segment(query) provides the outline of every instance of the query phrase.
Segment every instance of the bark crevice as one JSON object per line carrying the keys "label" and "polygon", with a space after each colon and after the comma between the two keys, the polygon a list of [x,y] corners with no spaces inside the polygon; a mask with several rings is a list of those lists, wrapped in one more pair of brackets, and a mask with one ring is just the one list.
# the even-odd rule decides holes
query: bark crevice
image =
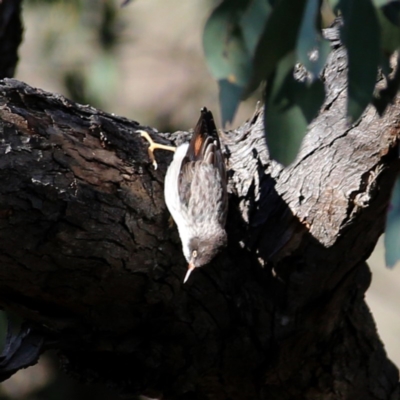
{"label": "bark crevice", "polygon": [[385,214],[393,182],[398,172],[399,99],[381,117],[370,107],[356,126],[347,126],[345,115],[345,52],[338,46],[332,54],[324,76],[329,95],[319,117],[312,123],[296,162],[285,169],[269,159],[264,137],[262,112],[258,109],[248,122],[221,137],[228,155],[230,204],[227,227],[228,247],[207,266],[195,272],[187,284],[182,284],[186,266],[176,228],[170,227],[163,197],[164,175],[172,154],[157,152],[158,170],[153,169],[147,154],[147,143],[135,131],[146,128],[156,141],[176,144],[189,137],[189,133],[157,134],[148,127],[36,89],[15,80],[0,81],[0,305],[25,317],[49,346],[60,349],[64,367],[78,377],[106,382],[124,392],[178,399],[244,399],[343,398],[388,399],[398,393],[398,372],[386,356],[364,299],[371,277],[366,261],[384,227]]}

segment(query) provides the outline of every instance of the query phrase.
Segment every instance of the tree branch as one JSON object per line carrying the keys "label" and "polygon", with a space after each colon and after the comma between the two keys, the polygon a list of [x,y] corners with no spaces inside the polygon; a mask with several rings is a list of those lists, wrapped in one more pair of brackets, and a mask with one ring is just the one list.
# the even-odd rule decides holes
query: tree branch
{"label": "tree branch", "polygon": [[[182,282],[186,266],[176,228],[168,228],[168,218],[163,199],[163,179],[171,154],[157,153],[160,168],[154,172],[147,156],[147,143],[134,131],[144,128],[137,123],[83,106],[12,80],[1,81],[0,258],[0,303],[42,327],[62,354],[65,368],[82,378],[101,380],[126,392],[175,399],[241,399],[346,398],[387,399],[398,393],[398,372],[386,356],[363,298],[371,277],[366,261],[384,227],[385,212],[393,183],[398,170],[399,100],[380,119],[372,107],[355,126],[348,126],[344,116],[346,65],[344,49],[336,46],[324,75],[329,93],[324,107],[310,128],[297,161],[285,170],[269,159],[264,139],[262,114],[258,110],[251,119],[236,130],[223,135],[222,140],[229,154],[230,186],[230,207],[227,226],[229,247],[209,265],[195,272],[186,286]],[[188,135],[180,132],[173,135],[157,135],[178,143]]]}

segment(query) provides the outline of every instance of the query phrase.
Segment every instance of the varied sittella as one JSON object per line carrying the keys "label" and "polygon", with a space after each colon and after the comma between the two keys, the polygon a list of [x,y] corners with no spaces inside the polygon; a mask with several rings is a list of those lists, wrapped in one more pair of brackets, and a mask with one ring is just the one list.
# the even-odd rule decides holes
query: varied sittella
{"label": "varied sittella", "polygon": [[153,153],[154,149],[161,149],[175,151],[173,159],[167,170],[164,186],[165,202],[178,228],[184,255],[189,264],[187,273],[184,279],[184,284],[194,269],[208,264],[227,243],[227,235],[225,229],[228,205],[226,169],[216,127],[211,112],[203,108],[190,143],[184,143],[176,148],[154,143],[147,132],[139,131],[144,138],[150,142],[149,155],[156,169],[157,165]]}

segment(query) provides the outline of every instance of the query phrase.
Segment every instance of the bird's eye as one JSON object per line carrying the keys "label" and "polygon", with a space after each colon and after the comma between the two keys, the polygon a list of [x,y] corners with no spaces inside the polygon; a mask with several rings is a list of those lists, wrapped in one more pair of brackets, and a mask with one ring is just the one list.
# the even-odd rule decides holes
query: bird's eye
{"label": "bird's eye", "polygon": [[192,255],[193,258],[196,258],[197,256],[197,250],[193,250]]}

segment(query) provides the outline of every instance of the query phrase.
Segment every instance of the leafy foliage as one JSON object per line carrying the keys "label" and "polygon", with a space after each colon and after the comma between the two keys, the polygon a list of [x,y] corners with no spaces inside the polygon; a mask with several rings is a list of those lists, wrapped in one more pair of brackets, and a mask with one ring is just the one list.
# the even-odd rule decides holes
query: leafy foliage
{"label": "leafy foliage", "polygon": [[209,67],[219,84],[222,118],[224,122],[231,121],[236,111],[237,107],[252,76],[253,65],[252,60],[255,55],[258,42],[271,8],[266,0],[229,0],[221,3],[214,11],[206,23],[203,40],[204,48]]}
{"label": "leafy foliage", "polygon": [[[308,125],[317,115],[325,99],[325,89],[320,77],[330,50],[329,46],[322,33],[322,23],[326,23],[326,15],[334,13],[341,18],[340,27],[341,39],[347,50],[348,59],[347,120],[354,124],[371,102],[381,115],[397,94],[400,86],[400,67],[391,75],[390,58],[394,52],[400,48],[400,2],[384,0],[278,0],[274,1],[260,0],[223,0],[210,17],[206,25],[203,38],[206,58],[212,73],[219,83],[223,124],[232,121],[240,101],[254,91],[261,83],[265,82],[265,102],[264,125],[271,157],[288,166],[295,159]],[[400,177],[395,186],[388,216],[385,241],[387,266],[394,266],[400,259]],[[387,85],[384,89],[375,90],[379,67],[386,78]],[[305,70],[300,81],[293,76],[299,68]]]}
{"label": "leafy foliage", "polygon": [[[316,79],[309,82],[300,82],[294,78],[294,70],[293,63],[294,55],[291,53],[278,63],[274,76],[270,79],[270,83],[267,87],[266,103],[265,105],[266,111],[264,115],[267,135],[267,141],[271,154],[280,154],[280,161],[287,164],[291,162],[299,147],[307,129],[307,125],[315,118],[324,99],[325,93],[323,84],[320,80]],[[271,138],[271,132],[279,132],[275,136]]]}
{"label": "leafy foliage", "polygon": [[[375,86],[378,70],[378,66],[380,58],[380,30],[375,8],[370,1],[360,0],[353,0],[350,2],[346,0],[341,0],[339,6],[342,13],[344,22],[341,31],[341,37],[348,51],[348,99],[347,114],[350,122],[354,122],[359,119],[364,110],[371,100]],[[363,29],[366,25],[369,29]],[[360,12],[363,17],[361,20],[360,16]]]}
{"label": "leafy foliage", "polygon": [[[369,103],[379,104],[380,113],[392,99],[394,94],[374,97],[375,84],[379,65],[385,73],[389,72],[389,57],[400,45],[400,7],[399,2],[380,0],[224,0],[215,9],[206,24],[203,39],[206,59],[212,73],[219,83],[223,124],[232,121],[240,101],[253,92],[262,82],[266,82],[265,99],[265,129],[271,156],[286,165],[294,160],[308,125],[317,114],[325,98],[324,89],[320,76],[330,50],[329,46],[322,33],[321,22],[324,18],[321,14],[322,9],[341,16],[341,38],[347,49],[349,66],[347,118],[352,124],[358,120]],[[307,72],[302,82],[295,82],[293,73],[299,63]]]}

